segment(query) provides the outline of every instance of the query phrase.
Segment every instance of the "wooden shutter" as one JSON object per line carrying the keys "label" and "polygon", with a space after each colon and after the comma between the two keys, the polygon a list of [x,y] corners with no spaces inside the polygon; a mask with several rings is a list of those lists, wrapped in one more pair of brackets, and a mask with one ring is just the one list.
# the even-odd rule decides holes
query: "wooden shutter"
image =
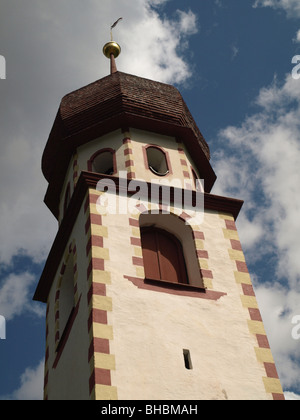
{"label": "wooden shutter", "polygon": [[180,241],[174,236],[163,230],[155,228],[147,228],[142,230],[142,243],[145,274],[146,278],[159,280],[163,280],[176,283],[183,283],[187,285],[188,281],[183,252]]}
{"label": "wooden shutter", "polygon": [[142,232],[142,243],[143,257],[145,273],[146,278],[160,280],[161,278],[159,266],[158,254],[156,238],[155,232],[147,229]]}

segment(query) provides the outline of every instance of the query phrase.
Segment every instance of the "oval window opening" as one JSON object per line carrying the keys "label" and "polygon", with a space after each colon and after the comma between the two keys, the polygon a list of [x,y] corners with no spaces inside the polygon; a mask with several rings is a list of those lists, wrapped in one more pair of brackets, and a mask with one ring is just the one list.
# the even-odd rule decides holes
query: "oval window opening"
{"label": "oval window opening", "polygon": [[163,176],[167,175],[169,172],[165,153],[159,149],[155,147],[148,147],[147,150],[147,157],[149,169],[156,175]]}

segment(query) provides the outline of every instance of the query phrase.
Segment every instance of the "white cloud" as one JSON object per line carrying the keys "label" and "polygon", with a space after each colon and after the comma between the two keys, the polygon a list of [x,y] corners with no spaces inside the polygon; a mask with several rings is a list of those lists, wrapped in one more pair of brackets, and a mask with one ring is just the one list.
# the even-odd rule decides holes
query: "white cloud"
{"label": "white cloud", "polygon": [[[245,215],[249,222],[254,221],[258,224],[258,230],[263,229],[265,238],[271,241],[281,257],[278,261],[278,274],[287,278],[291,285],[300,281],[299,245],[298,240],[300,233],[300,221],[298,215],[300,211],[300,196],[299,192],[300,178],[299,168],[300,164],[300,129],[299,125],[300,109],[300,85],[288,75],[285,82],[281,87],[275,82],[268,88],[262,89],[256,103],[262,108],[260,112],[247,118],[240,127],[228,127],[221,132],[222,141],[227,143],[230,148],[234,147],[235,153],[231,151],[229,160],[217,158],[216,171],[219,175],[220,183],[219,187],[228,193],[245,199]],[[257,241],[261,240],[261,235],[257,235]],[[232,170],[232,161],[236,164]],[[256,211],[252,210],[255,202]],[[260,246],[257,242],[251,244]]]}
{"label": "white cloud", "polygon": [[232,44],[231,47],[231,60],[234,60],[239,53],[239,48],[234,44]]}
{"label": "white cloud", "polygon": [[296,43],[300,43],[300,30],[298,30],[294,39],[292,40]]}
{"label": "white cloud", "polygon": [[25,369],[24,373],[20,376],[20,384],[19,388],[14,391],[9,395],[1,396],[0,399],[5,400],[43,400],[43,392],[44,370],[44,361],[41,361],[37,366],[33,368],[29,367]]}
{"label": "white cloud", "polygon": [[41,400],[43,397],[43,390],[44,368],[44,361],[41,361],[37,367],[32,369],[33,368],[27,368],[21,377],[21,384],[20,388],[15,391],[13,395],[15,400]]}
{"label": "white cloud", "polygon": [[271,284],[255,284],[255,291],[270,344],[277,366],[283,387],[287,389],[300,385],[299,346],[300,340],[295,340],[292,335],[292,331],[295,326],[292,322],[293,317],[300,314],[300,291],[284,288],[275,282]]}
{"label": "white cloud", "polygon": [[149,0],[149,4],[154,5],[154,6],[161,5],[171,0]]}
{"label": "white cloud", "polygon": [[44,316],[44,309],[37,303],[32,301],[32,292],[31,287],[35,284],[36,280],[35,276],[27,272],[20,274],[11,274],[1,281],[0,286],[0,314],[8,321],[17,316],[28,313],[34,314],[38,316]]}
{"label": "white cloud", "polygon": [[224,146],[223,154],[216,154],[214,166],[218,175],[217,192],[237,197],[245,200],[244,208],[238,221],[238,228],[248,261],[264,263],[271,256],[275,275],[272,284],[263,284],[264,279],[258,279],[255,288],[263,318],[283,386],[289,389],[294,386],[299,386],[300,369],[299,360],[299,342],[294,340],[291,335],[292,327],[291,318],[300,313],[300,247],[299,243],[300,231],[300,194],[299,190],[300,180],[300,84],[289,75],[282,84],[275,79],[271,86],[261,89],[256,101],[260,109],[258,113],[248,116],[239,127],[228,127],[219,134]]}
{"label": "white cloud", "polygon": [[286,401],[287,400],[300,400],[300,395],[298,395],[292,392],[291,392],[288,391],[284,393]]}
{"label": "white cloud", "polygon": [[[129,19],[129,23],[120,27],[118,36],[122,45],[123,52],[118,60],[117,64],[119,69],[132,74],[167,83],[181,83],[187,80],[191,75],[191,71],[186,60],[187,42],[187,37],[198,32],[196,15],[190,11],[186,12],[178,10],[176,16],[173,20],[165,18],[163,19],[154,11],[145,5],[140,11],[139,16],[136,16],[137,10]],[[184,53],[180,56],[178,51],[185,49]],[[131,28],[128,32],[128,24]]]}
{"label": "white cloud", "polygon": [[46,256],[49,250],[49,244],[54,235],[56,228],[56,224],[53,217],[52,221],[49,212],[43,202],[43,197],[46,190],[46,182],[44,182],[40,167],[41,154],[42,152],[40,145],[35,145],[31,138],[30,134],[28,134],[29,139],[12,137],[9,142],[2,145],[0,157],[0,177],[3,181],[0,186],[1,203],[0,204],[0,224],[1,236],[6,239],[1,241],[0,250],[0,261],[9,263],[12,256],[19,253],[30,255],[37,262],[42,261]]}
{"label": "white cloud", "polygon": [[187,12],[179,10],[177,10],[177,13],[179,17],[179,28],[182,34],[185,35],[192,35],[198,32],[197,23],[197,16],[190,10]]}
{"label": "white cloud", "polygon": [[253,7],[271,7],[275,9],[281,9],[285,10],[289,18],[290,17],[300,17],[300,5],[299,0],[256,0]]}
{"label": "white cloud", "polygon": [[239,234],[243,238],[247,238],[244,248],[246,251],[252,249],[260,240],[265,239],[265,233],[263,225],[263,220],[259,215],[255,215],[255,217],[251,220],[248,219],[245,213],[242,213],[239,218],[237,223]]}

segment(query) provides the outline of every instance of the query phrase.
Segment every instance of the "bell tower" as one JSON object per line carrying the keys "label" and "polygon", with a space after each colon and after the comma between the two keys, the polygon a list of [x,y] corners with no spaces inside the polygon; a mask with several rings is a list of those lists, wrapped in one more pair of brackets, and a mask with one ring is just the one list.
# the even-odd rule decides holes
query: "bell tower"
{"label": "bell tower", "polygon": [[235,223],[243,203],[239,200],[210,194],[216,178],[211,166],[209,148],[178,90],[172,86],[117,71],[115,60],[121,51],[119,45],[112,41],[104,46],[104,53],[111,61],[111,71],[109,75],[63,97],[43,154],[42,170],[49,184],[44,201],[59,223],[58,231],[33,298],[47,305],[44,399],[139,400],[268,399],[283,399],[283,394],[247,267]]}

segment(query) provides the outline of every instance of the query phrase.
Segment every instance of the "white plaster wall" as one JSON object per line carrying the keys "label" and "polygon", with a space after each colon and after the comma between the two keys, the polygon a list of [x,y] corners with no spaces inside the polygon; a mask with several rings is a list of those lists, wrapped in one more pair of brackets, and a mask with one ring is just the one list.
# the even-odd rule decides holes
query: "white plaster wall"
{"label": "white plaster wall", "polygon": [[[81,171],[88,171],[87,161],[99,150],[106,148],[111,148],[116,151],[117,171],[119,172],[123,171],[128,172],[125,163],[123,140],[127,135],[132,140],[130,147],[133,152],[134,167],[136,174],[136,178],[147,182],[162,183],[166,182],[168,186],[174,180],[179,181],[180,186],[184,188],[184,182],[187,181],[193,186],[193,178],[191,170],[191,165],[198,174],[198,172],[190,155],[183,144],[185,155],[178,154],[178,144],[174,137],[166,136],[141,130],[131,129],[128,133],[124,133],[120,130],[117,130],[87,143],[77,149],[78,177]],[[172,174],[165,177],[158,176],[145,167],[145,162],[143,150],[143,145],[154,144],[159,146],[168,152],[171,164]],[[66,191],[69,182],[71,189],[71,197],[74,191],[73,178],[73,167],[74,157],[72,157],[67,170],[60,197],[59,212],[59,223],[61,223],[63,216],[63,210]],[[182,172],[183,170],[180,159],[186,158],[188,165],[186,169],[190,174],[190,180],[184,179]]]}
{"label": "white plaster wall", "polygon": [[[266,394],[262,379],[265,374],[262,365],[258,363],[254,349],[257,344],[247,327],[248,311],[242,307],[240,296],[241,291],[234,278],[235,265],[228,255],[229,241],[224,238],[223,231],[224,223],[215,212],[206,212],[203,224],[199,227],[205,236],[205,248],[209,254],[209,268],[214,274],[213,284],[214,290],[228,294],[217,301],[213,301],[139,289],[123,275],[137,277],[136,268],[132,263],[134,248],[130,243],[132,229],[128,221],[129,215],[103,215],[103,225],[108,227],[108,237],[104,239],[104,248],[109,248],[109,260],[105,262],[105,270],[111,272],[111,284],[107,286],[107,296],[112,298],[112,312],[108,312],[108,323],[113,329],[113,338],[110,342],[110,353],[115,356],[116,369],[111,371],[112,383],[117,389],[119,399],[163,399],[167,400],[190,399],[266,399]],[[69,241],[76,239],[78,265],[78,293],[82,295],[79,311],[68,340],[56,369],[52,369],[55,356],[55,309],[54,309],[57,275],[50,293],[49,328],[49,374],[48,391],[49,399],[89,399],[88,386],[90,371],[87,359],[89,340],[87,329],[88,318],[86,269],[87,263],[85,248],[86,244],[84,228],[86,219],[82,208]],[[183,349],[188,349],[191,355],[193,370],[187,370],[184,365]]]}
{"label": "white plaster wall", "polygon": [[[127,137],[131,138],[130,147],[133,153],[132,158],[134,162],[134,167],[137,179],[143,180],[147,182],[162,182],[165,180],[170,183],[173,179],[180,180],[182,188],[184,184],[184,178],[182,174],[182,168],[180,160],[186,157],[188,164],[188,170],[190,174],[192,184],[192,174],[189,166],[196,167],[187,151],[185,156],[178,153],[178,144],[174,137],[165,136],[140,130],[131,129],[126,133],[122,133],[121,130],[117,130],[107,135],[89,142],[78,149],[78,158],[79,172],[83,170],[87,170],[87,162],[95,152],[103,148],[111,148],[116,150],[117,172],[123,171],[128,172],[125,163],[126,159],[124,153],[123,139]],[[159,146],[168,152],[173,173],[165,177],[158,176],[145,167],[145,163],[143,149],[143,145],[154,144]]]}
{"label": "white plaster wall", "polygon": [[[116,152],[117,172],[126,171],[125,161],[123,140],[127,135],[132,140],[130,147],[133,152],[134,167],[137,179],[143,180],[147,182],[162,183],[166,182],[169,186],[175,179],[183,189],[185,181],[193,186],[193,176],[190,168],[191,166],[197,171],[190,155],[183,145],[186,154],[181,156],[178,152],[178,144],[174,137],[165,136],[141,130],[131,129],[128,133],[124,133],[120,130],[117,130],[87,143],[77,149],[78,177],[81,171],[88,171],[87,163],[93,154],[101,149],[108,148],[113,148]],[[158,176],[145,167],[145,162],[143,150],[144,145],[153,144],[158,145],[168,152],[171,164],[172,174],[168,175],[164,177]],[[70,182],[71,197],[74,191],[73,170],[74,155],[70,160],[65,179],[61,191],[59,207],[59,223],[61,223],[64,213],[64,203],[67,186]],[[184,178],[182,174],[183,169],[179,159],[187,158],[188,166],[186,169],[190,174],[190,180]]]}
{"label": "white plaster wall", "polygon": [[[166,136],[141,130],[134,129],[130,129],[130,135],[132,142],[131,146],[133,150],[133,158],[135,163],[136,175],[137,179],[143,179],[148,182],[163,183],[166,179],[168,183],[179,179],[183,189],[184,185],[183,169],[180,160],[181,159],[186,158],[189,164],[187,170],[190,174],[191,181],[190,182],[192,185],[192,174],[189,166],[194,166],[193,162],[189,161],[190,158],[187,153],[184,155],[178,153],[178,146],[179,146],[174,137]],[[169,154],[169,158],[171,165],[171,173],[164,177],[156,175],[151,171],[145,167],[144,155],[143,152],[143,146],[150,144],[157,145],[163,148]]]}
{"label": "white plaster wall", "polygon": [[87,302],[87,274],[86,241],[86,237],[84,229],[86,218],[82,208],[79,214],[68,243],[67,248],[73,239],[75,239],[77,248],[78,288],[78,296],[82,295],[80,301],[79,310],[68,339],[57,366],[54,370],[52,367],[56,356],[55,347],[55,300],[56,286],[63,260],[59,264],[58,272],[53,283],[49,296],[49,303],[50,301],[48,320],[49,333],[48,334],[49,356],[48,365],[49,369],[48,390],[48,395],[49,399],[59,400],[70,399],[89,399],[89,384],[90,368],[88,362],[88,350],[90,342],[88,331],[88,316],[89,312]]}
{"label": "white plaster wall", "polygon": [[116,150],[117,166],[118,171],[125,170],[125,161],[123,151],[123,141],[124,135],[121,130],[117,130],[113,132],[101,137],[91,141],[78,148],[78,160],[79,170],[88,171],[87,161],[98,151],[102,149],[109,148]]}
{"label": "white plaster wall", "polygon": [[[129,215],[103,215],[103,224],[108,227],[108,238],[104,238],[104,247],[109,249],[109,261],[105,261],[105,270],[111,272],[111,284],[107,286],[107,296],[112,297],[113,311],[108,313],[108,324],[112,326],[114,339],[110,343],[110,351],[115,357],[116,369],[111,372],[113,386],[117,387],[119,399],[256,399],[267,398],[262,379],[265,374],[263,367],[257,360],[254,349],[257,344],[254,337],[249,332],[247,321],[249,317],[247,309],[242,306],[240,297],[241,291],[234,278],[235,265],[228,255],[229,241],[224,238],[223,231],[224,223],[215,212],[206,212],[201,228],[205,235],[205,247],[209,255],[209,268],[213,273],[213,289],[228,294],[217,301],[211,301],[139,289],[123,276],[137,277],[136,268],[132,263],[134,248],[130,243],[132,228],[128,222]],[[89,340],[87,333],[86,267],[85,246],[85,218],[82,209],[72,234],[76,241],[79,261],[78,293],[82,295],[79,312],[58,366],[49,376],[49,396],[56,398],[66,398],[68,391],[74,397],[87,398],[89,370],[87,359]],[[157,144],[167,149],[171,161],[173,174],[168,179],[183,179],[179,153],[176,139],[136,130],[130,130],[136,178],[156,182],[162,179],[145,169],[143,150],[145,144]],[[124,147],[122,141],[125,135],[119,130],[78,148],[79,172],[87,169],[87,162],[98,149],[110,147],[116,150],[118,171],[125,170]],[[55,282],[50,294],[49,337],[54,336],[54,316]],[[184,366],[183,349],[190,350],[193,369],[188,371]],[[49,366],[53,367],[54,355],[53,343],[49,343],[50,351]],[[51,386],[53,375],[55,375],[55,387]],[[192,165],[191,157],[187,158]]]}
{"label": "white plaster wall", "polygon": [[[224,238],[221,223],[218,214],[207,213],[202,227],[210,257],[209,266],[214,275],[214,289],[228,294],[217,302],[139,289],[122,276],[136,276],[135,267],[131,264],[133,252],[130,242],[131,228],[127,225],[126,216],[104,216],[104,224],[108,224],[108,238],[104,247],[109,247],[110,261],[106,263],[112,274],[112,283],[107,289],[107,295],[112,297],[113,310],[109,315],[109,324],[113,326],[114,339],[111,343],[111,353],[115,355],[116,370],[112,372],[112,385],[118,387],[118,399],[263,399],[267,397],[262,379],[265,374],[262,365],[258,363],[254,349],[256,345],[254,337],[249,332],[247,324],[247,310],[242,307],[239,288],[233,275],[234,267],[228,255],[228,244]],[[188,371],[184,366],[183,349],[189,349],[194,369]]]}

